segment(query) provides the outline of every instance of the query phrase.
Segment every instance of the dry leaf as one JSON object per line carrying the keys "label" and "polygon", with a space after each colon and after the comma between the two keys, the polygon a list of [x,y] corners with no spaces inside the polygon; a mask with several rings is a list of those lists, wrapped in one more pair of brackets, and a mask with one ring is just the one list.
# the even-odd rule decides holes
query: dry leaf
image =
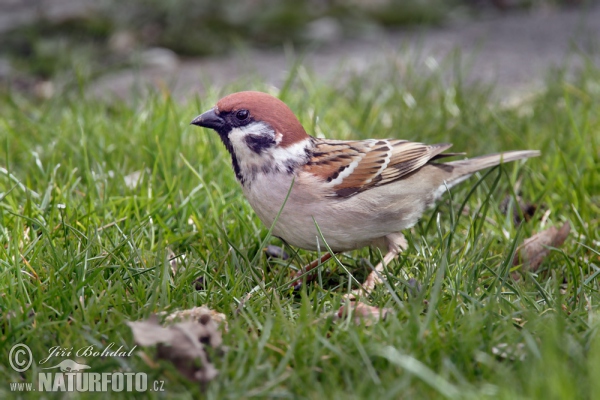
{"label": "dry leaf", "polygon": [[540,232],[525,240],[523,244],[518,248],[513,261],[513,265],[517,265],[522,264],[522,269],[535,272],[538,268],[544,259],[551,251],[550,247],[558,247],[563,244],[571,229],[569,222],[566,222],[561,228],[551,227],[544,231]]}
{"label": "dry leaf", "polygon": [[157,351],[157,359],[169,360],[186,378],[206,384],[218,375],[218,371],[210,361],[206,348],[211,347],[215,349],[220,349],[222,345],[222,338],[217,324],[208,313],[204,313],[196,320],[188,320],[164,327],[159,324],[157,316],[153,315],[147,321],[128,322],[133,334],[135,342],[139,345],[144,346],[156,345]]}
{"label": "dry leaf", "polygon": [[391,309],[384,308],[382,309],[374,306],[370,306],[359,301],[353,301],[343,305],[336,314],[338,318],[346,318],[349,312],[351,313],[353,321],[356,325],[360,325],[361,323],[367,326],[372,325],[382,319],[384,319],[391,313]]}
{"label": "dry leaf", "polygon": [[194,307],[190,309],[182,310],[175,311],[169,314],[164,313],[159,313],[159,315],[166,315],[165,320],[164,320],[166,324],[171,324],[176,322],[187,321],[193,321],[200,322],[202,317],[206,315],[210,317],[218,326],[222,326],[227,331],[227,323],[226,316],[223,314],[204,306],[199,307]]}

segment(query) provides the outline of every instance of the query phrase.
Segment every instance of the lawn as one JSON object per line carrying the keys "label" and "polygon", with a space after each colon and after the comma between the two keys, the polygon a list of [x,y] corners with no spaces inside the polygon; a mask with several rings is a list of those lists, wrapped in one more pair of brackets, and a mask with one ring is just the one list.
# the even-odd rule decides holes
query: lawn
{"label": "lawn", "polygon": [[[92,345],[101,349],[112,343],[129,351],[135,344],[128,322],[203,305],[227,316],[227,330],[222,334],[226,352],[210,352],[219,375],[205,387],[186,379],[167,361],[154,361],[155,348],[138,346],[129,357],[69,357],[97,372],[130,371],[147,373],[150,381],[163,380],[165,392],[144,394],[160,398],[415,398],[539,398],[552,399],[595,398],[600,392],[599,282],[600,260],[600,71],[590,66],[568,83],[559,72],[549,76],[547,89],[506,108],[492,101],[485,86],[463,87],[459,76],[444,85],[440,71],[389,65],[366,75],[325,83],[305,71],[292,70],[287,83],[275,93],[290,105],[310,134],[342,139],[400,138],[429,143],[452,142],[454,151],[477,155],[505,150],[540,149],[543,156],[486,171],[458,186],[406,234],[410,248],[389,266],[389,284],[378,288],[366,303],[391,310],[385,319],[371,325],[354,323],[352,317],[333,318],[348,288],[349,272],[361,280],[382,255],[369,248],[347,253],[321,267],[317,279],[296,293],[290,288],[292,269],[310,261],[316,254],[286,247],[290,260],[268,259],[263,251],[265,244],[283,245],[269,234],[245,200],[231,170],[229,157],[215,132],[188,125],[194,116],[211,107],[221,95],[244,89],[274,91],[258,80],[252,86],[215,88],[180,105],[164,93],[125,102],[106,103],[83,97],[84,88],[42,102],[14,93],[0,96],[0,370],[7,382],[33,382],[43,366],[38,364],[54,346],[77,349]],[[563,245],[553,250],[535,272],[512,263],[517,246],[533,234],[569,221],[573,229]],[[27,372],[17,373],[8,362],[10,348],[19,342],[29,346],[36,361]],[[536,207],[535,214],[518,225],[501,208],[503,201],[513,207],[517,196]],[[0,385],[2,398],[17,397],[7,383]],[[63,397],[59,394],[33,392],[28,397]],[[240,305],[249,291],[254,294]]]}

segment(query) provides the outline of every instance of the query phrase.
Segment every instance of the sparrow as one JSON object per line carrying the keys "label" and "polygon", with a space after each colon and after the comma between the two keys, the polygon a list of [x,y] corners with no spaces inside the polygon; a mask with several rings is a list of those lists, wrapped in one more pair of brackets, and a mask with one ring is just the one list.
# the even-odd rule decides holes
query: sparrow
{"label": "sparrow", "polygon": [[[458,154],[444,152],[452,146],[447,143],[429,145],[400,139],[339,140],[312,137],[307,134],[297,117],[284,102],[269,94],[253,91],[246,91],[231,94],[219,100],[214,107],[193,119],[191,124],[215,130],[230,154],[234,172],[246,198],[262,222],[268,227],[272,227],[272,234],[290,245],[309,250],[325,249],[325,241],[334,254],[370,246],[377,246],[387,252],[381,262],[376,266],[361,288],[368,294],[381,279],[384,268],[407,246],[402,232],[416,224],[426,210],[432,206],[449,189],[468,178],[477,171],[503,163],[537,156],[541,153],[535,150],[513,151],[448,162],[437,161]],[[332,256],[327,253],[303,269],[308,271]]]}

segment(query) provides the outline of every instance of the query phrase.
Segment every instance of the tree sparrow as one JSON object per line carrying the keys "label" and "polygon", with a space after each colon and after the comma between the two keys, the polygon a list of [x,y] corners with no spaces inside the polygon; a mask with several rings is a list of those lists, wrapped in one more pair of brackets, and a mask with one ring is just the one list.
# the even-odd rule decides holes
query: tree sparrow
{"label": "tree sparrow", "polygon": [[[266,93],[247,91],[229,95],[219,100],[214,108],[196,117],[191,123],[198,126],[215,129],[230,154],[235,174],[242,187],[245,196],[263,223],[269,228],[276,221],[271,233],[291,245],[310,250],[324,249],[323,237],[333,252],[343,252],[371,245],[382,247],[388,251],[362,287],[368,294],[379,281],[384,267],[407,245],[401,231],[413,226],[427,209],[448,189],[470,177],[474,172],[506,162],[538,156],[539,150],[514,151],[443,163],[432,162],[456,154],[444,153],[452,144],[426,144],[396,139],[373,139],[353,141],[314,138],[308,135],[295,115],[284,102]],[[310,264],[305,271],[315,267],[332,255],[328,254]]]}

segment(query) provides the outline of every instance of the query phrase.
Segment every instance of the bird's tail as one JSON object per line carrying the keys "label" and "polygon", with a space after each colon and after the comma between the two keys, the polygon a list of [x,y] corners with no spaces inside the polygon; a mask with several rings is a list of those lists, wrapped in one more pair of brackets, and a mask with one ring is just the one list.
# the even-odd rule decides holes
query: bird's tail
{"label": "bird's tail", "polygon": [[519,151],[512,151],[508,152],[491,154],[463,160],[459,160],[440,164],[447,168],[450,173],[445,178],[445,188],[450,188],[470,177],[475,172],[501,164],[531,157],[536,157],[540,155],[540,151],[534,150],[523,150]]}
{"label": "bird's tail", "polygon": [[500,164],[533,157],[539,156],[540,152],[536,150],[522,150],[520,151],[513,151],[502,153],[496,153],[463,160],[454,161],[445,163],[446,164],[454,166],[456,170],[462,171],[462,174],[473,173],[479,170],[495,166]]}

